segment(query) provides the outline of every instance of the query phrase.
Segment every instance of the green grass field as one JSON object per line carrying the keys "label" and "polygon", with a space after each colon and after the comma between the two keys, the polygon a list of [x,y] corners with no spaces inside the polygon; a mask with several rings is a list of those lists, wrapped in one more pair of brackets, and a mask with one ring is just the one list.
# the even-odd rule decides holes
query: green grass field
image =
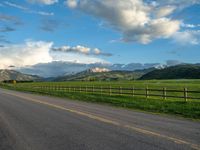
{"label": "green grass field", "polygon": [[[109,82],[46,82],[24,83],[17,83],[16,85],[8,84],[4,85],[5,88],[13,89],[23,91],[35,92],[36,93],[55,96],[90,102],[101,103],[108,104],[131,109],[135,109],[157,113],[160,113],[176,115],[188,118],[200,119],[200,100],[196,99],[185,101],[184,98],[167,98],[165,101],[162,97],[158,97],[150,96],[147,100],[145,96],[133,96],[115,94],[109,95],[111,94],[104,94],[105,90],[101,92],[97,91],[93,93],[91,92],[87,92],[73,91],[73,88],[69,91],[69,90],[65,88],[60,88],[63,87],[81,87],[82,89],[86,87],[112,87],[117,89],[111,92],[117,92],[119,87],[124,88],[133,88],[131,87],[144,89],[147,87],[150,89],[158,89],[162,90],[164,86],[166,89],[183,91],[184,87],[192,91],[200,91],[200,80],[152,80],[150,81],[141,81]],[[175,93],[176,92],[167,92],[167,95],[181,96],[185,93],[181,92]],[[200,98],[200,93],[191,93],[193,94],[188,93],[188,96],[193,97]],[[162,94],[162,91],[150,91],[149,94]],[[43,87],[48,87],[59,87],[59,89],[47,88],[40,88]],[[145,94],[145,90],[141,91],[134,91],[139,93]]]}

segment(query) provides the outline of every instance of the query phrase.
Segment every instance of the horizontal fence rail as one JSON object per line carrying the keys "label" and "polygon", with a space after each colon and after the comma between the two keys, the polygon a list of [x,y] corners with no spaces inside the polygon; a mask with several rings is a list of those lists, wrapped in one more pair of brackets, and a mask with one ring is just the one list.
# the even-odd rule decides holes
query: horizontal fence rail
{"label": "horizontal fence rail", "polygon": [[[188,101],[189,99],[194,100],[200,100],[200,91],[189,90],[186,88],[185,88],[182,90],[174,90],[165,88],[165,87],[161,89],[152,89],[147,87],[145,88],[135,88],[134,86],[130,88],[120,87],[116,87],[108,86],[110,87],[100,86],[32,86],[34,87],[30,87],[38,90],[53,91],[72,92],[88,93],[99,94],[104,95],[102,94],[111,95],[120,95],[133,96],[131,97],[138,96],[142,96],[147,98],[147,99],[151,97],[161,98],[165,100],[169,98],[175,98],[184,99],[184,101]],[[194,94],[196,95],[197,93],[197,96],[193,96]]]}
{"label": "horizontal fence rail", "polygon": [[44,86],[32,85],[26,86],[22,85],[4,84],[0,84],[2,86],[8,86],[14,88],[19,88],[30,90],[30,91],[35,90],[41,92],[51,92],[55,91],[66,92],[78,92],[88,94],[98,94],[103,95],[114,96],[118,95],[121,96],[142,97],[147,99],[150,98],[154,98],[166,100],[172,98],[182,99],[187,102],[189,100],[200,100],[200,91],[192,90],[188,90],[188,88],[183,88],[182,90],[172,89],[164,87],[159,89],[146,87],[147,88],[139,88],[132,86],[133,87],[111,86],[91,86],[85,85],[87,86],[73,86],[67,85],[69,86],[53,85]]}

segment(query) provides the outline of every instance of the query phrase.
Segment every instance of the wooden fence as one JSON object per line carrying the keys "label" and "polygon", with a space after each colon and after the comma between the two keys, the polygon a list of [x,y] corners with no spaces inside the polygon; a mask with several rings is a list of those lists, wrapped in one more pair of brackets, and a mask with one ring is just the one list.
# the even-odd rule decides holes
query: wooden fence
{"label": "wooden fence", "polygon": [[169,98],[177,98],[185,100],[183,101],[194,100],[200,100],[200,91],[188,90],[187,88],[183,88],[183,90],[174,90],[165,88],[165,87],[161,89],[152,89],[147,87],[145,88],[136,88],[134,87],[130,88],[120,87],[116,87],[108,86],[110,87],[100,86],[101,87],[93,86],[36,86],[31,88],[38,89],[44,91],[53,91],[72,92],[89,93],[98,94],[105,95],[105,94],[110,96],[115,95],[125,95],[134,97],[135,96],[142,96],[147,98],[147,99],[151,97],[161,98],[165,100]]}

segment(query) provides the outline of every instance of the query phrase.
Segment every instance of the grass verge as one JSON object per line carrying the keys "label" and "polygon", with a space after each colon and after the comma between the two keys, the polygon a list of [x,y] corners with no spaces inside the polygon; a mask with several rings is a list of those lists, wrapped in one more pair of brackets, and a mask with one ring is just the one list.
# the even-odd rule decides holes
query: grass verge
{"label": "grass verge", "polygon": [[192,119],[199,120],[200,118],[200,102],[198,101],[190,101],[186,102],[178,100],[166,100],[152,99],[150,98],[148,99],[140,97],[133,97],[127,96],[111,95],[113,96],[106,95],[87,93],[72,92],[60,91],[51,91],[39,90],[35,89],[35,90],[23,87],[15,87],[15,88],[11,86],[4,86],[3,88],[20,91],[24,91],[29,92],[36,93],[44,95],[49,95],[58,97],[67,98],[74,100],[86,101],[87,102],[102,103],[125,108],[134,109],[150,112],[155,113],[167,114],[179,116]]}

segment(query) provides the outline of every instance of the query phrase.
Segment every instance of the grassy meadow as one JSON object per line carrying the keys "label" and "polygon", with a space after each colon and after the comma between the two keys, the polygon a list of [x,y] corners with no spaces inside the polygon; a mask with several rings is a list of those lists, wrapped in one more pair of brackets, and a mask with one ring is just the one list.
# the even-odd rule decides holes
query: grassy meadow
{"label": "grassy meadow", "polygon": [[[42,94],[55,96],[90,102],[101,103],[132,109],[134,109],[156,113],[170,114],[185,117],[187,118],[200,119],[200,99],[190,99],[186,102],[183,98],[171,98],[163,99],[161,94],[163,94],[162,89],[165,88],[168,90],[176,90],[183,91],[185,87],[189,91],[200,91],[200,80],[152,80],[148,81],[136,81],[102,82],[45,82],[23,83],[18,83],[15,85],[11,84],[7,84],[1,85],[5,88],[13,89],[15,90],[32,92]],[[131,93],[129,94],[118,94],[121,87],[122,88],[137,88],[142,90],[136,90],[134,94],[139,94],[132,96],[131,91],[128,90],[124,93]],[[152,89],[157,89],[161,91],[149,91],[149,95],[153,94],[161,95],[160,97],[153,96],[149,96],[147,99],[145,95],[145,88]],[[177,96],[183,97],[185,92],[173,92],[167,91],[166,95]],[[200,93],[188,93],[188,97],[200,98]],[[90,87],[94,87],[94,91],[88,90],[86,93],[85,89]],[[111,90],[111,95],[109,91],[109,87],[115,88]],[[106,88],[106,89],[100,91],[99,87]],[[144,94],[144,96],[137,96],[140,94]],[[76,89],[73,88],[76,87]],[[81,91],[78,90],[81,89]]]}

